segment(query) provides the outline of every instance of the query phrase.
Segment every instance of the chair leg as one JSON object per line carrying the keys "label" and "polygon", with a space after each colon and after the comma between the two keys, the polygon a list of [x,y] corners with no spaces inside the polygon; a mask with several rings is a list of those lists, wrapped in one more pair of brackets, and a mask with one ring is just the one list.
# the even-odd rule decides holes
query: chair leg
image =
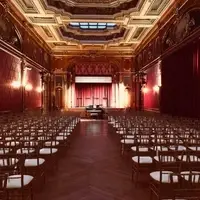
{"label": "chair leg", "polygon": [[124,150],[125,152],[124,146],[125,145],[121,144],[121,155],[124,155]]}
{"label": "chair leg", "polygon": [[132,174],[131,178],[132,182],[134,182],[134,178],[135,172],[134,173],[133,163],[132,166]]}
{"label": "chair leg", "polygon": [[136,169],[135,176],[136,176],[135,179],[135,187],[136,189],[138,185],[139,173],[138,169]]}
{"label": "chair leg", "polygon": [[153,193],[151,189],[150,190],[150,200],[154,199],[153,198]]}
{"label": "chair leg", "polygon": [[22,189],[21,192],[21,199],[24,200],[25,200],[24,195],[24,189]]}

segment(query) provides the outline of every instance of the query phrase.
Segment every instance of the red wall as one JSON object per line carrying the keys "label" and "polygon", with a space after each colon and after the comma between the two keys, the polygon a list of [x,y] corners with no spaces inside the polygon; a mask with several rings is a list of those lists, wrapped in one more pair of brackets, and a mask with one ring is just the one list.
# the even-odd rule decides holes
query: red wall
{"label": "red wall", "polygon": [[33,68],[31,69],[33,70],[27,71],[26,77],[27,75],[27,83],[31,85],[32,86],[32,90],[31,91],[25,90],[25,108],[28,109],[32,109],[36,108],[41,107],[41,92],[40,94],[37,90],[38,87],[41,87],[41,80],[40,76],[39,71]]}
{"label": "red wall", "polygon": [[147,82],[146,86],[147,90],[144,94],[143,92],[144,102],[144,109],[148,110],[152,110],[159,111],[160,103],[159,104],[160,93],[159,91],[157,92],[154,91],[154,86],[160,86],[160,70],[159,63],[157,63],[146,71],[147,75]]}
{"label": "red wall", "polygon": [[8,110],[19,111],[21,108],[21,93],[20,89],[13,89],[11,85],[12,82],[20,80],[20,60],[8,54],[1,50],[0,51],[0,111],[10,111]]}
{"label": "red wall", "polygon": [[[10,84],[14,81],[20,82],[21,78],[21,60],[1,50],[0,51],[0,111],[15,111],[17,112],[22,110],[22,92],[21,88],[13,88]],[[29,109],[33,109],[41,106],[41,94],[36,91],[37,87],[40,86],[40,75],[38,71],[33,68],[32,69],[31,71],[27,71],[27,81],[32,85],[33,89],[29,92],[25,92],[25,108]]]}

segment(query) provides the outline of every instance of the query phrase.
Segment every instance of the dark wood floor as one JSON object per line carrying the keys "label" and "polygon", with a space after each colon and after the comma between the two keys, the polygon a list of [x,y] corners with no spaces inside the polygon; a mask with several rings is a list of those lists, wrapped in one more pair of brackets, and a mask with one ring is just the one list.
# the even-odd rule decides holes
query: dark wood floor
{"label": "dark wood floor", "polygon": [[118,142],[111,132],[113,131],[107,124],[107,122],[99,121],[94,121],[92,122],[81,122],[79,126],[76,129],[76,135],[72,142],[71,146],[67,153],[59,162],[59,168],[55,175],[48,177],[43,191],[39,194],[35,196],[35,200],[141,200],[149,200],[148,187],[142,187],[135,188],[131,181],[131,167],[129,159],[123,158],[120,155],[120,147]]}

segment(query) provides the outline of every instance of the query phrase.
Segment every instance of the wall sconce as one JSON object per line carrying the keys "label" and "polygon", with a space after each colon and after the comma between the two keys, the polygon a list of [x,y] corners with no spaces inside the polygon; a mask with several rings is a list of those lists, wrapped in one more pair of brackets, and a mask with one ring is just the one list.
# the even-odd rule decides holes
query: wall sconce
{"label": "wall sconce", "polygon": [[20,81],[13,81],[11,84],[12,87],[17,89],[18,88],[22,87],[21,86],[21,85]]}
{"label": "wall sconce", "polygon": [[143,87],[142,90],[143,93],[145,94],[149,92],[149,89],[145,87]]}
{"label": "wall sconce", "polygon": [[33,70],[32,69],[30,66],[26,66],[25,69],[29,71]]}
{"label": "wall sconce", "polygon": [[40,93],[44,90],[42,87],[37,87],[36,90],[39,94]]}
{"label": "wall sconce", "polygon": [[158,85],[156,85],[153,87],[153,91],[157,93],[159,92],[160,88]]}
{"label": "wall sconce", "polygon": [[33,89],[32,85],[31,84],[27,84],[25,87],[25,90],[30,91]]}

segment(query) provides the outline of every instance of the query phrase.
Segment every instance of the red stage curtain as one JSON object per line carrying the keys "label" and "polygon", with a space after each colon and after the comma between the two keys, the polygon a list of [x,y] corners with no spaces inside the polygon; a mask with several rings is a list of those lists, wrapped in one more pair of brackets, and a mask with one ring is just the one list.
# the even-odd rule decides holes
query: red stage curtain
{"label": "red stage curtain", "polygon": [[96,105],[100,104],[104,107],[110,107],[111,103],[111,96],[112,84],[101,84],[95,83],[91,84],[87,83],[82,83],[78,84],[78,82],[75,86],[75,97],[76,107],[84,107],[90,105]]}
{"label": "red stage curtain", "polygon": [[164,113],[180,116],[193,117],[200,117],[200,76],[198,68],[199,64],[199,43],[191,43],[180,50],[163,59],[162,64],[162,77],[161,100],[161,111]]}

